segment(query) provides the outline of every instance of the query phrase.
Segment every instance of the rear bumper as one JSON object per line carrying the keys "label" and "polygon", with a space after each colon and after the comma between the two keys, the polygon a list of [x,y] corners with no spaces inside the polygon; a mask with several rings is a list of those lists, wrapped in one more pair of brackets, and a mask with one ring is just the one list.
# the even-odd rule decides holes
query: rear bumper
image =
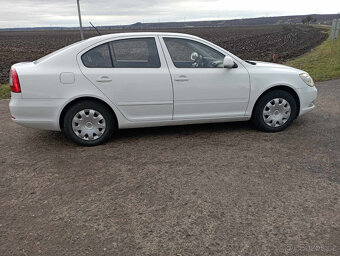
{"label": "rear bumper", "polygon": [[13,121],[18,124],[27,127],[48,130],[60,131],[59,123],[58,119],[60,110],[64,104],[65,100],[63,99],[31,99],[13,98],[13,96],[9,104],[10,113],[11,113]]}
{"label": "rear bumper", "polygon": [[300,116],[305,114],[309,112],[315,108],[315,107],[314,103],[317,98],[317,89],[314,87],[306,87],[308,88],[298,89],[300,100],[300,112],[299,114]]}

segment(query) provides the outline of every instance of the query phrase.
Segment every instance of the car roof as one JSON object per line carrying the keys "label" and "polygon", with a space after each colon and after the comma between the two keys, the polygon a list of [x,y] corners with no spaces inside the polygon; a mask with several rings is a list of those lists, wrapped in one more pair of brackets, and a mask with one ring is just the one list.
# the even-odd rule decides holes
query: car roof
{"label": "car roof", "polygon": [[192,35],[181,33],[163,32],[126,32],[122,33],[117,33],[107,34],[90,38],[87,40],[102,40],[114,38],[125,37],[144,36],[175,36],[182,37],[199,38],[197,37]]}

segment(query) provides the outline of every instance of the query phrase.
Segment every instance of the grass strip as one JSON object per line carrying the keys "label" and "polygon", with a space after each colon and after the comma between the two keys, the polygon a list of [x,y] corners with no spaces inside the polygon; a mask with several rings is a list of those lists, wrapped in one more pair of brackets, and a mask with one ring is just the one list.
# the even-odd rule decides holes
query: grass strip
{"label": "grass strip", "polygon": [[[291,66],[305,71],[309,73],[315,81],[322,81],[340,78],[340,40],[339,38],[333,42],[329,37],[328,39],[318,46],[313,49],[309,52],[295,59],[289,61],[284,64],[290,66]],[[330,28],[327,33],[330,34]]]}
{"label": "grass strip", "polygon": [[9,84],[0,84],[0,99],[3,99],[10,98],[10,88]]}

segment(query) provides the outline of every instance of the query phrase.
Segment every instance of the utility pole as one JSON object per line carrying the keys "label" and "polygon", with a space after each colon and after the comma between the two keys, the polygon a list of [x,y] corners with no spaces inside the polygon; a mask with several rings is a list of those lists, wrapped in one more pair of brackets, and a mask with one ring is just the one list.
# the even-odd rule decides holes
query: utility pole
{"label": "utility pole", "polygon": [[83,31],[82,22],[80,8],[79,0],[77,0],[78,13],[79,19],[80,28],[81,40],[84,40],[84,35]]}

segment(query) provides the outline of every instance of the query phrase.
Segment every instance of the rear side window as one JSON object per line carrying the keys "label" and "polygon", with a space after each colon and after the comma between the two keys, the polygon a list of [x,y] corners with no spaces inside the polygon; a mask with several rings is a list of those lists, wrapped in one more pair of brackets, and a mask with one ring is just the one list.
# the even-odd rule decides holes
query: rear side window
{"label": "rear side window", "polygon": [[113,66],[110,54],[110,50],[109,45],[108,43],[101,45],[94,48],[83,54],[81,58],[84,65],[89,68],[112,68]]}
{"label": "rear side window", "polygon": [[135,39],[126,39],[114,41],[110,43],[110,47],[112,52],[113,64],[115,68],[160,68],[161,65],[157,48],[156,43],[154,38],[137,38]]}
{"label": "rear side window", "polygon": [[125,39],[113,41],[96,47],[83,54],[81,58],[84,65],[89,68],[160,68],[161,65],[156,43],[154,38],[135,38],[131,39]]}

